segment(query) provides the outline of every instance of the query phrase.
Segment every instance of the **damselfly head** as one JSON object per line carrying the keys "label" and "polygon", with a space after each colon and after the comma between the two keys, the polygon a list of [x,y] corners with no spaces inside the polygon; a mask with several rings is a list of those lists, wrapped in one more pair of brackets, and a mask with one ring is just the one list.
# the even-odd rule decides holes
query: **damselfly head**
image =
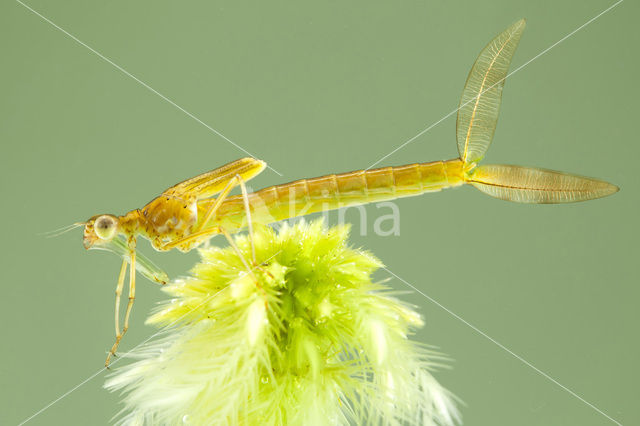
{"label": "damselfly head", "polygon": [[94,216],[87,221],[84,230],[84,234],[83,243],[85,248],[89,249],[96,244],[102,244],[110,242],[117,234],[119,222],[118,218],[116,216],[108,214]]}

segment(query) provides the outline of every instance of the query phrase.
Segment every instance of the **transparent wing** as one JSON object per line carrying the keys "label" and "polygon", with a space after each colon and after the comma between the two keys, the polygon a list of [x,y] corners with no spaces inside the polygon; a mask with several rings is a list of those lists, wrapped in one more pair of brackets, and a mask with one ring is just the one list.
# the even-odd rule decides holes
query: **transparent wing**
{"label": "transparent wing", "polygon": [[618,191],[618,187],[607,182],[595,179],[549,170],[508,165],[487,165],[481,166],[474,170],[468,182],[481,191],[493,197],[509,201],[525,203],[564,203],[575,202],[598,198],[613,194]]}
{"label": "transparent wing", "polygon": [[181,182],[163,192],[163,196],[169,196],[184,199],[189,198],[193,196],[197,199],[209,198],[223,190],[232,178],[239,174],[246,181],[256,176],[265,169],[266,163],[257,159],[247,157],[235,161],[213,170]]}
{"label": "transparent wing", "polygon": [[492,40],[482,51],[473,66],[466,81],[458,111],[456,128],[459,157],[466,163],[476,162],[482,159],[492,140],[496,128],[504,83],[512,58],[525,27],[525,19],[516,22]]}

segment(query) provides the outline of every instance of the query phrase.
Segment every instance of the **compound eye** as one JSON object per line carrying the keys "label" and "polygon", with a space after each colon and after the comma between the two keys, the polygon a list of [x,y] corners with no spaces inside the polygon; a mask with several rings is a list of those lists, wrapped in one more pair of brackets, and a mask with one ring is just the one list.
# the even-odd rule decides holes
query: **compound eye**
{"label": "compound eye", "polygon": [[104,215],[99,217],[95,220],[94,227],[95,234],[102,240],[111,240],[115,235],[117,227],[117,223],[115,217]]}

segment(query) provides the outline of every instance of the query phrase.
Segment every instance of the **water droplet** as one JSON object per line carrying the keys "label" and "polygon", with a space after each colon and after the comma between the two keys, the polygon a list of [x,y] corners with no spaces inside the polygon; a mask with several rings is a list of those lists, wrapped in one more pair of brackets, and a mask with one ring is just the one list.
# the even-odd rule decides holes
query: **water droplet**
{"label": "water droplet", "polygon": [[269,377],[267,376],[262,376],[260,380],[262,384],[266,384],[269,383]]}
{"label": "water droplet", "polygon": [[182,423],[185,424],[189,424],[189,415],[184,415],[182,418]]}

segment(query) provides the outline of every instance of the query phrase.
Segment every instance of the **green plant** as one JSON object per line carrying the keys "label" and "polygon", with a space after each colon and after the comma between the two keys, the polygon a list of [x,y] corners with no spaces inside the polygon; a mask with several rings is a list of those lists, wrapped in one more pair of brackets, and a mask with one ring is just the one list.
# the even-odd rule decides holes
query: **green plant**
{"label": "green plant", "polygon": [[[190,277],[178,280],[163,289],[174,298],[164,304],[148,319],[148,323],[169,327],[155,340],[130,354],[136,361],[116,371],[106,385],[110,390],[125,390],[123,423],[166,424],[323,425],[330,424],[452,424],[459,418],[450,396],[431,375],[430,370],[443,361],[442,357],[408,338],[414,329],[423,325],[420,316],[407,305],[394,298],[389,288],[371,280],[372,273],[382,265],[372,254],[347,247],[348,227],[340,226],[326,229],[320,220],[311,224],[301,222],[294,226],[283,226],[279,232],[263,226],[257,229],[254,238],[258,266],[249,273],[233,248],[208,248],[200,250],[201,261],[193,269]],[[251,259],[251,249],[247,236],[238,236],[235,240],[244,257]]]}

